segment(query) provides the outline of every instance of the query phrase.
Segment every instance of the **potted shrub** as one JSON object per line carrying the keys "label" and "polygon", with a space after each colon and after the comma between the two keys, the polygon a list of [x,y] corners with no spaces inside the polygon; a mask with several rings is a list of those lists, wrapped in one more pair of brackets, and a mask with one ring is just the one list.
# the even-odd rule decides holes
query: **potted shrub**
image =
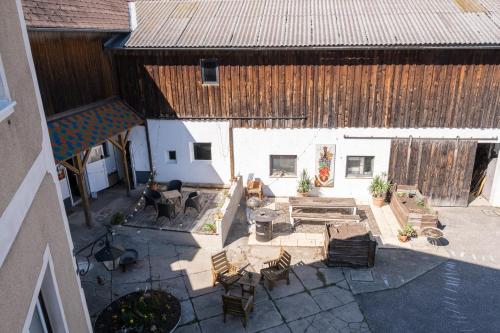
{"label": "potted shrub", "polygon": [[307,195],[312,188],[312,180],[309,176],[306,170],[307,169],[303,169],[301,173],[301,175],[299,179],[297,188],[297,192],[299,196],[307,196]]}
{"label": "potted shrub", "polygon": [[406,242],[412,238],[417,236],[417,234],[412,225],[407,223],[403,229],[398,231],[398,239],[402,242]]}
{"label": "potted shrub", "polygon": [[120,212],[117,212],[113,214],[110,221],[111,225],[120,225],[124,222],[125,218],[125,216],[124,214]]}
{"label": "potted shrub", "polygon": [[384,203],[387,193],[391,185],[387,178],[385,174],[381,174],[374,177],[369,187],[369,190],[372,196],[373,200],[373,204],[377,207],[382,207]]}

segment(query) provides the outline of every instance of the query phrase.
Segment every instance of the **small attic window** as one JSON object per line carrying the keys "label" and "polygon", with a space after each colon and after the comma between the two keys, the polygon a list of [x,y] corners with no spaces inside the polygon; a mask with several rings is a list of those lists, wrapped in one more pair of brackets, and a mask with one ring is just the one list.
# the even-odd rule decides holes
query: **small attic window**
{"label": "small attic window", "polygon": [[218,66],[218,64],[217,59],[203,59],[200,61],[202,77],[202,84],[216,85],[219,83]]}

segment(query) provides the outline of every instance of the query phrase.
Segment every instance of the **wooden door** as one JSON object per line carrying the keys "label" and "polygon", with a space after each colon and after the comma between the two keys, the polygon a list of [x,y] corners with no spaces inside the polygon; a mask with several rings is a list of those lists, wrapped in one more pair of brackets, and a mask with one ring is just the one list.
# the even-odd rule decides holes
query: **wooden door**
{"label": "wooden door", "polygon": [[389,179],[398,184],[418,185],[419,190],[425,195],[429,197],[433,206],[467,206],[477,145],[477,141],[467,140],[433,140],[411,139],[393,139],[391,145],[391,153],[389,171]]}

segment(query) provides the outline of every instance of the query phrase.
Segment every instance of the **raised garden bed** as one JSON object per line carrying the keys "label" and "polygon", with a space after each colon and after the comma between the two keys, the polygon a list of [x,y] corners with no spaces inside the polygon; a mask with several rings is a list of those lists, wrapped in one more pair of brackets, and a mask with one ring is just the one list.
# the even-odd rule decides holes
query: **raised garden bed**
{"label": "raised garden bed", "polygon": [[438,223],[438,214],[434,210],[425,196],[420,193],[416,186],[406,185],[398,185],[392,193],[391,197],[390,206],[399,223],[400,227],[403,228],[407,224],[411,224],[419,235],[421,230],[422,229],[428,227],[437,227]]}
{"label": "raised garden bed", "polygon": [[331,266],[364,267],[373,267],[375,259],[376,243],[369,229],[365,223],[351,223],[347,222],[336,224],[327,224],[325,232],[325,242],[324,249],[326,260],[326,265]]}
{"label": "raised garden bed", "polygon": [[94,332],[99,333],[129,333],[152,332],[171,332],[177,327],[181,314],[181,306],[179,300],[175,297],[167,292],[155,290],[145,292],[141,291],[131,293],[121,297],[113,302],[101,312],[95,323]]}

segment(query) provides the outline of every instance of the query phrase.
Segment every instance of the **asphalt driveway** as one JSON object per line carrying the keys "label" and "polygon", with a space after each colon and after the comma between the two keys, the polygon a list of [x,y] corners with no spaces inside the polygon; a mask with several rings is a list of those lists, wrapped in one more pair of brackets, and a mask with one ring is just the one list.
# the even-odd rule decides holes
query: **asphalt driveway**
{"label": "asphalt driveway", "polygon": [[450,259],[432,270],[399,288],[355,296],[367,319],[370,329],[374,332],[500,332],[500,253],[498,237],[500,233],[500,216],[492,216],[486,207],[471,207],[467,208],[439,208],[440,220],[445,227],[444,232],[449,243],[446,248],[450,255]]}

